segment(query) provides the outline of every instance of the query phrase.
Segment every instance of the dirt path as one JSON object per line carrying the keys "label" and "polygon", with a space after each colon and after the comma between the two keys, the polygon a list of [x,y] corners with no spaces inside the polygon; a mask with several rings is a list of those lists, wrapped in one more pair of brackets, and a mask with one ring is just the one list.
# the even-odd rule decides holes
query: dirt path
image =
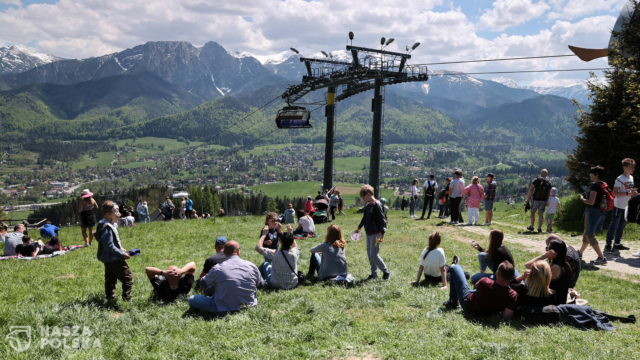
{"label": "dirt path", "polygon": [[[632,250],[620,251],[619,255],[607,254],[608,264],[603,266],[598,266],[603,273],[628,280],[640,281],[637,279],[630,279],[627,275],[631,275],[640,276],[640,258],[632,256],[632,252],[638,249]],[[510,231],[506,231],[504,241],[521,245],[527,250],[542,254],[545,250],[545,242],[546,234],[517,234],[513,235]],[[458,229],[488,237],[492,227],[480,226],[459,226]],[[562,237],[569,244],[579,250],[582,241],[581,237]],[[583,259],[587,264],[596,258],[595,250],[588,248],[585,252]],[[505,228],[513,226],[506,223],[494,222],[494,224]]]}

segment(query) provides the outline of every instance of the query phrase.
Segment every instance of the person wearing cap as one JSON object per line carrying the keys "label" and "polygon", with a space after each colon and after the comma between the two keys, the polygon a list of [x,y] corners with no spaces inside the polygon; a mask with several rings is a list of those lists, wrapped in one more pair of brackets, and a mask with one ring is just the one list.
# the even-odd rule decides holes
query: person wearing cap
{"label": "person wearing cap", "polygon": [[205,260],[202,271],[196,284],[196,289],[200,289],[200,282],[202,279],[214,266],[223,262],[227,259],[223,252],[224,245],[226,244],[228,240],[226,236],[217,236],[215,240],[215,249],[216,253],[210,256]]}
{"label": "person wearing cap", "polygon": [[98,243],[97,258],[104,263],[105,271],[105,294],[108,301],[115,301],[115,290],[118,279],[122,284],[122,296],[125,301],[131,301],[131,292],[133,284],[133,274],[125,260],[130,258],[129,253],[122,247],[118,233],[117,226],[120,214],[118,205],[108,199],[102,205],[102,210],[104,218],[99,222],[96,233]]}
{"label": "person wearing cap", "polygon": [[484,188],[484,197],[485,217],[485,221],[484,225],[488,226],[492,224],[493,212],[494,203],[496,194],[497,184],[494,180],[494,174],[489,172],[486,176],[486,181],[487,185]]}
{"label": "person wearing cap", "polygon": [[154,296],[158,299],[167,303],[175,301],[179,297],[183,295],[187,295],[190,291],[194,283],[194,274],[196,270],[196,264],[193,262],[189,262],[181,268],[173,265],[164,270],[153,267],[146,267],[145,272],[154,289]]}
{"label": "person wearing cap", "polygon": [[220,315],[238,311],[246,307],[256,306],[258,302],[256,295],[258,289],[262,287],[263,279],[256,265],[240,258],[240,245],[235,241],[229,241],[224,244],[223,252],[227,258],[224,262],[215,266],[201,279],[201,283],[207,293],[212,293],[212,296],[198,295],[189,296],[188,302],[191,308]]}
{"label": "person wearing cap", "polygon": [[94,237],[93,229],[97,222],[95,212],[98,208],[98,204],[93,198],[93,193],[88,189],[83,189],[80,196],[82,199],[79,204],[79,209],[80,225],[83,239],[85,244],[91,245]]}

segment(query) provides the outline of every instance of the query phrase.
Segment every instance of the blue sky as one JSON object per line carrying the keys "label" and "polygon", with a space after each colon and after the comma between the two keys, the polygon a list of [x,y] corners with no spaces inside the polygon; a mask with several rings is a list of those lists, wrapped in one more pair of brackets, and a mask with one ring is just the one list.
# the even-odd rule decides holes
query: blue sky
{"label": "blue sky", "polygon": [[[418,40],[424,44],[414,52],[414,62],[428,62],[505,57],[566,54],[568,44],[584,47],[602,48],[607,46],[610,30],[626,0],[392,0],[364,2],[359,0],[198,0],[0,0],[0,46],[19,44],[31,46],[39,51],[67,58],[82,58],[102,55],[138,45],[147,41],[182,40],[201,45],[208,41],[216,41],[231,52],[247,52],[264,61],[287,57],[289,47],[296,47],[309,56],[322,51],[343,51],[348,30],[356,32],[356,42],[364,46],[372,46],[382,36],[395,37],[399,49]],[[466,64],[448,67],[457,71],[484,71],[544,68],[606,67],[606,59],[583,63],[575,59],[555,59],[523,62]],[[508,75],[509,79],[520,83],[538,85],[568,84],[586,80],[588,72],[527,75]]]}

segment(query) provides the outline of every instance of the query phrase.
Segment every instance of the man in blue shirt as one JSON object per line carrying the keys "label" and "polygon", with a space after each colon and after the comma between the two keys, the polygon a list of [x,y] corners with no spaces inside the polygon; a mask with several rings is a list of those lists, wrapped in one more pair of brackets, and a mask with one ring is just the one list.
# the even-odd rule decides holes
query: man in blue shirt
{"label": "man in blue shirt", "polygon": [[45,239],[49,239],[53,237],[57,237],[58,236],[58,232],[60,228],[54,225],[52,225],[51,221],[47,221],[44,226],[40,229],[40,233],[41,237]]}
{"label": "man in blue shirt", "polygon": [[192,219],[194,217],[193,214],[193,200],[191,199],[187,196],[185,206],[185,213],[188,219]]}

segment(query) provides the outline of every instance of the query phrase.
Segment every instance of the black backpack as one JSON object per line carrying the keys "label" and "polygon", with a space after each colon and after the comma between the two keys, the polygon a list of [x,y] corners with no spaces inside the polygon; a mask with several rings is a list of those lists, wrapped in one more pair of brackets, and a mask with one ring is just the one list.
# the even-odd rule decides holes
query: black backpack
{"label": "black backpack", "polygon": [[542,177],[538,177],[533,183],[534,187],[533,200],[540,201],[544,201],[548,200],[549,193],[552,187],[550,182]]}
{"label": "black backpack", "polygon": [[429,184],[425,191],[425,194],[428,196],[434,196],[435,190],[435,182],[428,181],[428,185]]}
{"label": "black backpack", "polygon": [[635,223],[640,224],[640,195],[636,195],[635,197],[631,198],[628,204],[627,221]]}

